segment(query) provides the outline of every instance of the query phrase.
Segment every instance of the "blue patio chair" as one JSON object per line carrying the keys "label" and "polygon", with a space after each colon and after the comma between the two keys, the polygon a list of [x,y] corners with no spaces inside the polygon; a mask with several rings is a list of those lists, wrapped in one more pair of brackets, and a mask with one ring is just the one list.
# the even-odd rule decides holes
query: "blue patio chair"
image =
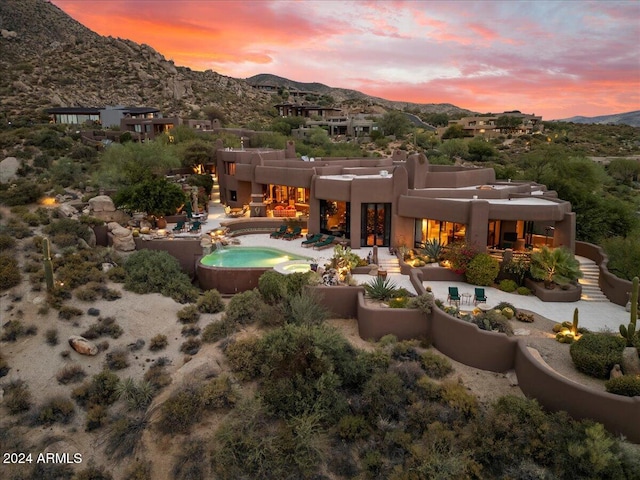
{"label": "blue patio chair", "polygon": [[474,301],[474,305],[476,305],[479,303],[486,303],[487,299],[485,295],[485,292],[484,288],[475,288]]}
{"label": "blue patio chair", "polygon": [[455,302],[458,306],[460,302],[460,296],[458,291],[458,287],[448,287],[448,297],[447,299],[450,305]]}

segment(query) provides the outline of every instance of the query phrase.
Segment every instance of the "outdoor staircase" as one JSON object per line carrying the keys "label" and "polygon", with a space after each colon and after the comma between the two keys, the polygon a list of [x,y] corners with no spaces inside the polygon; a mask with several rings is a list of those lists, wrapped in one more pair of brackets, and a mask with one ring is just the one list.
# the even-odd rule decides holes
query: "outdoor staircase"
{"label": "outdoor staircase", "polygon": [[609,302],[608,298],[603,293],[599,287],[599,267],[591,260],[581,257],[583,258],[579,258],[580,264],[580,269],[583,274],[583,278],[579,279],[578,281],[582,288],[581,300],[585,301],[600,302]]}
{"label": "outdoor staircase", "polygon": [[379,258],[378,262],[379,266],[379,270],[387,271],[388,274],[400,274],[401,271],[398,258],[394,254],[394,256],[387,255],[381,256],[379,254]]}
{"label": "outdoor staircase", "polygon": [[214,183],[211,194],[210,202],[219,204],[220,202],[220,187],[218,182],[217,181],[217,177],[214,181]]}

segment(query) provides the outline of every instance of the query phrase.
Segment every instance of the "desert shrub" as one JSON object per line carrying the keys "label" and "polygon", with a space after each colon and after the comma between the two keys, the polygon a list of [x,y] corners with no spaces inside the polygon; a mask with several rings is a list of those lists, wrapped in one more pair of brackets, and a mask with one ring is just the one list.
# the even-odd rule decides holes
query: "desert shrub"
{"label": "desert shrub", "polygon": [[81,288],[77,289],[75,292],[75,297],[82,301],[91,302],[97,300],[101,296],[106,288],[104,284],[101,284],[97,282],[90,282],[90,283]]}
{"label": "desert shrub", "polygon": [[104,275],[99,267],[99,260],[96,258],[92,258],[92,252],[83,250],[78,252],[73,252],[65,254],[61,260],[54,260],[55,273],[57,280],[72,290],[78,287],[83,286],[92,282],[102,282]]}
{"label": "desert shrub", "polygon": [[197,307],[200,312],[203,313],[213,314],[221,312],[224,310],[224,304],[221,295],[218,290],[212,289],[205,292],[198,298],[197,303]]}
{"label": "desert shrub", "polygon": [[55,423],[61,423],[66,424],[70,422],[76,412],[72,401],[67,398],[58,396],[49,399],[37,409],[34,416],[34,420],[37,425],[49,425]]}
{"label": "desert shrub", "polygon": [[517,308],[512,304],[508,302],[501,302],[492,309],[497,310],[503,311],[506,308],[510,308],[515,315],[518,311]]}
{"label": "desert shrub", "polygon": [[58,312],[58,316],[60,319],[69,320],[75,317],[83,315],[83,311],[76,307],[65,305],[61,306]]}
{"label": "desert shrub", "polygon": [[207,461],[205,461],[206,453],[204,442],[199,439],[190,439],[182,446],[181,450],[176,459],[172,470],[173,480],[205,480],[207,477]]}
{"label": "desert shrub", "polygon": [[201,330],[201,328],[196,325],[184,325],[181,331],[181,335],[185,337],[194,337],[200,334]]}
{"label": "desert shrub", "polygon": [[120,370],[129,367],[129,352],[124,349],[116,349],[106,355],[105,368],[112,370]]}
{"label": "desert shrub", "polygon": [[509,335],[513,335],[513,330],[507,318],[498,310],[490,310],[476,315],[472,318],[472,322],[476,324],[480,329],[490,331],[497,331]]}
{"label": "desert shrub", "polygon": [[534,315],[532,314],[526,313],[522,311],[518,311],[515,316],[516,320],[527,323],[531,323],[534,322]]}
{"label": "desert shrub", "polygon": [[54,308],[60,309],[62,306],[64,301],[71,298],[71,291],[67,285],[55,285],[47,294],[47,304]]}
{"label": "desert shrub", "polygon": [[188,355],[194,355],[198,353],[201,347],[202,343],[200,339],[194,338],[189,338],[180,346],[180,351]]}
{"label": "desert shrub", "polygon": [[116,321],[114,317],[104,317],[106,318],[99,317],[97,323],[92,325],[80,335],[91,340],[104,336],[109,336],[114,339],[118,338],[123,334],[123,330]]}
{"label": "desert shrub", "polygon": [[391,298],[388,302],[389,307],[392,308],[407,308],[409,303],[410,297],[404,296],[399,296],[397,297]]}
{"label": "desert shrub", "polygon": [[125,472],[125,478],[128,480],[152,480],[151,471],[151,462],[147,461],[137,461],[130,465]]}
{"label": "desert shrub", "polygon": [[[31,473],[31,478],[41,480],[73,480],[74,472],[73,468],[69,465],[63,464],[58,464],[36,463]],[[22,477],[14,477],[17,479]]]}
{"label": "desert shrub", "polygon": [[580,371],[588,375],[598,378],[607,379],[614,365],[622,363],[622,352],[626,344],[625,340],[621,337],[607,334],[585,334],[578,340],[572,343],[570,349],[570,353],[575,366]]}
{"label": "desert shrub", "polygon": [[0,201],[6,205],[10,206],[17,205],[27,205],[36,202],[42,194],[42,188],[39,182],[33,181],[31,180],[19,179],[8,189],[4,190],[0,190]]}
{"label": "desert shrub", "polygon": [[66,366],[56,374],[56,378],[59,383],[65,385],[71,383],[76,383],[83,380],[86,376],[86,373],[80,365],[76,364]]}
{"label": "desert shrub", "polygon": [[107,277],[112,281],[118,283],[124,283],[126,279],[126,269],[122,266],[115,266],[107,271]]}
{"label": "desert shrub", "polygon": [[265,303],[272,305],[274,305],[284,300],[287,295],[287,289],[286,276],[274,270],[269,270],[260,276],[258,283],[258,289]]}
{"label": "desert shrub", "polygon": [[16,246],[16,242],[14,238],[12,236],[5,234],[0,234],[0,252],[14,248]]}
{"label": "desert shrub", "polygon": [[249,337],[229,342],[224,351],[231,368],[240,380],[250,380],[259,377],[261,367],[264,361],[264,356],[262,353],[262,345],[260,339],[256,337]]}
{"label": "desert shrub", "polygon": [[498,260],[485,253],[478,254],[470,261],[465,274],[468,282],[474,285],[488,286],[492,285],[499,272],[500,268]]}
{"label": "desert shrub", "polygon": [[396,294],[397,286],[388,278],[377,277],[365,284],[363,286],[367,295],[372,299],[384,301],[388,300]]}
{"label": "desert shrub", "polygon": [[17,340],[21,336],[25,335],[25,328],[21,321],[17,320],[11,320],[3,325],[3,329],[2,336],[0,336],[1,341],[9,342],[13,342]]}
{"label": "desert shrub", "polygon": [[518,287],[516,291],[519,295],[527,296],[531,294],[531,290],[529,288],[525,287]]}
{"label": "desert shrub", "polygon": [[420,356],[416,349],[418,342],[411,340],[402,340],[404,341],[397,342],[390,344],[391,357],[395,360],[402,361],[420,361]]}
{"label": "desert shrub", "polygon": [[502,291],[509,293],[516,291],[518,287],[516,282],[512,280],[508,279],[507,279],[500,281],[498,288]]}
{"label": "desert shrub", "polygon": [[205,327],[202,333],[202,340],[206,343],[214,343],[234,333],[237,329],[238,325],[229,320],[226,314],[221,320],[212,322]]}
{"label": "desert shrub", "polygon": [[60,246],[67,246],[59,244],[56,240],[56,237],[61,239],[72,238],[74,239],[72,245],[76,244],[76,239],[81,238],[85,241],[89,241],[91,234],[87,226],[74,219],[68,218],[62,218],[54,221],[43,228],[44,233],[45,233],[51,237],[53,243]]}
{"label": "desert shrub", "polygon": [[4,386],[4,398],[3,402],[11,415],[21,413],[30,409],[32,404],[32,396],[26,383],[20,380],[16,380]]}
{"label": "desert shrub", "polygon": [[91,465],[86,468],[77,472],[73,478],[73,480],[113,480],[112,475],[102,467]]}
{"label": "desert shrub", "polygon": [[319,296],[314,289],[302,294],[298,294],[290,297],[287,306],[287,322],[299,325],[315,325],[320,324],[329,318],[329,310],[320,303]]}
{"label": "desert shrub", "polygon": [[177,312],[177,316],[179,321],[184,324],[195,323],[200,319],[200,313],[196,305],[187,305]]}
{"label": "desert shrub", "polygon": [[166,335],[158,334],[151,338],[149,346],[149,350],[154,351],[156,351],[164,349],[168,345],[168,341]]}
{"label": "desert shrub", "polygon": [[0,354],[0,378],[6,376],[8,373],[10,369],[7,362],[5,358]]}
{"label": "desert shrub", "polygon": [[233,407],[239,399],[239,395],[230,378],[226,375],[222,375],[209,381],[202,386],[200,393],[202,404],[204,408],[210,410],[228,408]]}
{"label": "desert shrub", "polygon": [[182,433],[187,433],[193,424],[199,422],[203,407],[201,393],[200,389],[194,385],[185,385],[183,388],[173,394],[164,402],[160,408],[160,417],[158,423],[158,427],[161,432],[169,434]]}
{"label": "desert shrub", "polygon": [[106,406],[100,405],[93,405],[88,408],[86,417],[85,426],[86,431],[92,431],[100,428],[106,424],[108,417],[108,410]]}
{"label": "desert shrub", "polygon": [[364,411],[370,420],[375,420],[379,418],[383,418],[395,421],[400,420],[401,412],[406,408],[407,398],[407,391],[404,387],[402,380],[397,374],[390,372],[379,372],[373,374],[364,386],[363,391],[364,402],[366,407]]}
{"label": "desert shrub", "polygon": [[156,390],[160,390],[171,383],[171,377],[166,371],[164,365],[154,364],[144,373],[143,379],[151,384]]}
{"label": "desert shrub", "polygon": [[118,299],[122,297],[122,296],[121,292],[115,289],[105,288],[102,292],[102,298],[105,300],[109,301],[113,301]]}
{"label": "desert shrub", "polygon": [[368,423],[364,417],[360,415],[346,415],[339,419],[337,427],[337,433],[340,438],[348,441],[352,441],[368,437],[370,433],[370,428]]}
{"label": "desert shrub", "polygon": [[303,273],[299,272],[295,272],[285,276],[287,290],[287,294],[289,297],[302,294],[303,292],[303,287],[310,284],[311,272],[307,272]]}
{"label": "desert shrub", "polygon": [[245,325],[253,323],[256,316],[264,304],[264,303],[260,294],[255,288],[254,290],[246,291],[233,296],[226,308],[225,316],[228,321],[235,324]]}
{"label": "desert shrub", "polygon": [[119,398],[125,401],[130,409],[137,410],[142,410],[150,404],[154,396],[155,388],[151,382],[145,380],[137,383],[130,377],[120,382],[118,386],[118,394]]}
{"label": "desert shrub", "polygon": [[12,256],[6,253],[2,253],[0,256],[0,291],[7,290],[21,283],[21,276],[17,260]]}
{"label": "desert shrub", "polygon": [[77,403],[84,407],[98,404],[106,406],[115,402],[118,398],[118,390],[119,378],[109,370],[105,370],[100,373],[93,376],[90,381],[86,381],[72,391],[72,396]]}
{"label": "desert shrub", "polygon": [[420,310],[423,314],[430,314],[433,308],[434,304],[434,297],[431,292],[427,292],[423,294],[416,297],[410,297],[408,303],[406,307]]}
{"label": "desert shrub", "polygon": [[124,284],[125,289],[141,294],[150,293],[160,293],[181,303],[193,302],[197,300],[197,289],[191,285],[189,277],[183,273],[177,260],[166,252],[144,249],[131,254],[124,265],[126,276]]}
{"label": "desert shrub", "polygon": [[632,397],[635,396],[640,396],[640,376],[636,375],[624,375],[617,378],[612,378],[605,383],[606,390],[611,393]]}
{"label": "desert shrub", "polygon": [[389,372],[395,374],[402,380],[404,388],[408,390],[416,390],[416,385],[419,379],[426,375],[419,362],[401,362],[393,364],[389,369]]}
{"label": "desert shrub", "polygon": [[436,379],[443,378],[453,371],[453,368],[449,360],[445,357],[428,350],[422,354],[420,359],[422,367],[428,376]]}

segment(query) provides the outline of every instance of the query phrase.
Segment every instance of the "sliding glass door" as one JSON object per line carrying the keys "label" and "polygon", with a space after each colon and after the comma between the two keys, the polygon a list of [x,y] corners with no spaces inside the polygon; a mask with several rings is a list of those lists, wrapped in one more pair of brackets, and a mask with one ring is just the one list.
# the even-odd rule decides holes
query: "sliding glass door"
{"label": "sliding glass door", "polygon": [[362,225],[361,246],[390,246],[391,203],[370,203],[368,204],[362,204]]}

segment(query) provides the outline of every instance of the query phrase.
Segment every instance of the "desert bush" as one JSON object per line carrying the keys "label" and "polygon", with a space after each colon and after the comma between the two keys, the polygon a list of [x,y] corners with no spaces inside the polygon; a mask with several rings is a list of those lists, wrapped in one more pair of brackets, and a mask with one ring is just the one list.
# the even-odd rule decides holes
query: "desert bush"
{"label": "desert bush", "polygon": [[215,289],[204,291],[204,293],[198,299],[196,304],[198,309],[201,313],[215,314],[224,311],[224,305],[221,294]]}
{"label": "desert bush", "polygon": [[179,454],[176,459],[172,469],[173,480],[202,480],[207,479],[208,463],[205,459],[206,453],[204,441],[200,439],[190,439],[183,445]]}
{"label": "desert bush", "polygon": [[519,295],[527,296],[531,294],[531,290],[529,288],[525,287],[518,287],[516,291]]}
{"label": "desert bush", "polygon": [[373,374],[364,386],[363,391],[364,403],[366,407],[364,411],[368,418],[374,421],[379,418],[384,418],[393,421],[399,421],[401,413],[406,407],[408,397],[401,378],[397,374],[390,372],[379,372]]}
{"label": "desert bush", "polygon": [[177,260],[166,252],[144,249],[131,254],[124,265],[126,276],[124,288],[139,294],[152,293],[160,293],[181,303],[196,302],[198,295],[197,289],[191,285],[189,277],[183,273]]}
{"label": "desert bush", "polygon": [[6,253],[2,253],[0,256],[0,291],[8,290],[9,289],[20,284],[21,280],[21,276],[17,260],[12,256]]}
{"label": "desert bush", "polygon": [[71,291],[67,285],[55,285],[47,294],[47,304],[52,307],[58,309],[62,307],[64,301],[71,298]]}
{"label": "desert bush", "polygon": [[385,301],[393,297],[396,293],[397,287],[389,278],[376,277],[369,282],[364,284],[363,286],[367,295],[371,298],[376,300]]}
{"label": "desert bush", "polygon": [[518,312],[517,308],[512,304],[508,302],[501,302],[492,309],[497,310],[503,311],[506,308],[510,308],[515,315]]}
{"label": "desert bush", "polygon": [[258,283],[258,290],[260,293],[264,302],[271,305],[274,305],[283,301],[287,295],[287,285],[286,276],[274,270],[268,270],[260,276]]}
{"label": "desert bush", "polygon": [[612,378],[605,383],[606,390],[611,393],[621,395],[632,397],[636,396],[640,396],[640,375],[624,375],[617,378]]}
{"label": "desert bush", "polygon": [[59,383],[65,385],[71,383],[76,383],[83,380],[86,376],[86,373],[80,365],[76,364],[66,366],[56,374],[56,378]]}
{"label": "desert bush", "polygon": [[44,233],[45,233],[51,237],[52,242],[61,247],[69,245],[62,245],[56,241],[56,238],[62,239],[73,238],[73,243],[71,244],[75,246],[77,238],[81,238],[85,241],[89,241],[91,234],[87,226],[74,219],[68,218],[59,218],[43,228]]}
{"label": "desert bush", "polygon": [[91,340],[104,336],[109,336],[114,339],[118,338],[123,334],[123,330],[116,321],[114,317],[99,317],[97,323],[93,324],[80,335]]}
{"label": "desert bush", "polygon": [[233,296],[226,308],[225,318],[233,324],[247,325],[253,323],[260,309],[263,308],[264,303],[260,294],[257,290],[246,291]]}
{"label": "desert bush", "polygon": [[10,414],[13,415],[29,410],[32,404],[32,396],[26,383],[20,380],[15,380],[4,386],[4,398],[3,402]]}
{"label": "desert bush", "polygon": [[370,435],[370,428],[368,423],[364,417],[360,415],[346,415],[339,419],[337,427],[337,435],[341,438],[348,441],[353,441],[365,438]]}
{"label": "desert bush", "polygon": [[59,308],[58,315],[59,319],[69,320],[75,317],[83,315],[83,311],[76,307],[64,305]]}
{"label": "desert bush", "polygon": [[526,313],[522,311],[518,311],[515,316],[516,320],[527,323],[531,323],[534,322],[534,315],[532,314]]}
{"label": "desert bush", "polygon": [[122,297],[122,296],[121,292],[115,289],[105,288],[102,292],[102,298],[105,300],[110,301],[114,301]]}
{"label": "desert bush", "polygon": [[420,359],[422,367],[428,376],[435,379],[443,378],[453,371],[453,368],[450,361],[445,357],[428,350],[422,354]]}
{"label": "desert bush", "polygon": [[200,339],[194,338],[189,338],[181,345],[180,350],[182,352],[189,355],[194,355],[198,353],[201,347],[202,343]]}
{"label": "desert bush", "polygon": [[32,180],[18,179],[11,187],[5,190],[0,190],[0,201],[6,205],[10,206],[19,205],[26,205],[34,203],[42,196],[42,188],[39,182]]}
{"label": "desert bush", "polygon": [[240,380],[250,380],[259,377],[261,367],[264,361],[264,356],[262,352],[262,345],[260,339],[252,336],[237,340],[230,341],[225,347],[224,351],[231,368]]}
{"label": "desert bush", "polygon": [[125,476],[126,480],[152,480],[151,472],[151,468],[152,464],[148,461],[136,461],[135,463],[131,464],[125,472]]}
{"label": "desert bush", "polygon": [[500,267],[498,260],[485,253],[479,253],[470,261],[465,274],[468,282],[474,285],[488,286],[492,285],[499,272]]}
{"label": "desert bush", "polygon": [[200,394],[203,408],[209,410],[230,408],[234,406],[239,399],[239,395],[230,378],[226,375],[222,375],[208,381],[201,387]]}
{"label": "desert bush", "polygon": [[151,382],[145,380],[137,383],[130,377],[120,382],[118,386],[118,394],[119,398],[125,401],[130,409],[141,410],[147,407],[151,402],[154,396],[155,388]]}
{"label": "desert bush", "polygon": [[389,349],[391,353],[391,357],[395,360],[402,361],[420,361],[420,354],[417,352],[416,347],[419,343],[417,341],[409,340],[405,340],[389,344]]}
{"label": "desert bush", "polygon": [[4,324],[3,329],[2,336],[0,336],[0,340],[7,342],[13,342],[17,340],[21,336],[25,335],[25,328],[21,321],[17,320],[11,320]]}
{"label": "desert bush", "polygon": [[0,234],[0,252],[7,250],[13,249],[16,245],[17,244],[15,240],[12,236],[5,234]]}
{"label": "desert bush", "polygon": [[148,382],[152,385],[154,389],[159,390],[163,388],[171,383],[171,377],[166,371],[163,365],[154,364],[144,373],[143,379]]}
{"label": "desert bush", "polygon": [[115,266],[107,271],[107,277],[112,281],[118,283],[124,283],[126,279],[126,269],[122,266]]}
{"label": "desert bush", "polygon": [[0,378],[6,376],[8,373],[10,369],[7,362],[5,358],[0,354]]}
{"label": "desert bush", "polygon": [[85,426],[86,431],[92,431],[100,428],[106,424],[108,417],[108,410],[106,406],[100,405],[93,405],[88,408],[86,417]]}
{"label": "desert bush", "polygon": [[177,312],[177,316],[179,321],[184,324],[196,323],[200,317],[200,313],[196,305],[187,305]]}
{"label": "desert bush", "polygon": [[104,370],[72,391],[72,396],[80,406],[85,407],[93,405],[102,405],[106,406],[110,405],[116,401],[118,397],[118,389],[119,379],[112,371]]}
{"label": "desert bush", "polygon": [[168,434],[183,433],[187,433],[193,424],[199,422],[203,408],[201,392],[197,386],[193,385],[185,385],[183,388],[173,394],[164,402],[160,408],[160,417],[158,421],[158,427],[161,432]]}
{"label": "desert bush", "polygon": [[509,335],[513,335],[513,330],[507,318],[498,310],[490,310],[474,316],[471,321],[477,325],[480,329],[490,331],[497,331]]}
{"label": "desert bush", "polygon": [[124,349],[116,349],[106,355],[105,368],[112,370],[120,370],[129,367],[129,352]]}
{"label": "desert bush", "polygon": [[311,277],[312,272],[307,272],[303,273],[299,272],[295,272],[285,276],[287,291],[287,295],[290,297],[297,295],[302,295],[304,286],[309,285]]}
{"label": "desert bush", "polygon": [[81,288],[77,289],[75,292],[75,297],[82,301],[91,302],[97,300],[103,293],[106,288],[104,284],[101,284],[97,282],[90,282],[90,283]]}
{"label": "desert bush", "polygon": [[404,296],[399,296],[397,297],[391,298],[388,302],[389,307],[392,308],[407,308],[409,303],[410,297]]}
{"label": "desert bush", "polygon": [[73,478],[73,480],[113,480],[112,475],[102,467],[91,465],[86,468],[77,472]]}
{"label": "desert bush", "polygon": [[181,331],[181,335],[185,337],[193,337],[198,336],[201,332],[201,328],[196,325],[184,325]]}
{"label": "desert bush", "polygon": [[607,379],[614,365],[622,363],[622,352],[626,344],[625,340],[621,337],[607,334],[597,334],[586,334],[576,341],[573,342],[570,347],[570,353],[575,366],[581,372],[594,377],[603,379]]}
{"label": "desert bush", "polygon": [[310,290],[304,294],[299,294],[291,296],[287,303],[287,322],[299,325],[315,325],[320,324],[329,318],[329,310],[320,303],[319,293],[318,295],[315,290]]}
{"label": "desert bush", "polygon": [[67,398],[58,396],[46,400],[45,403],[38,408],[34,415],[34,420],[36,425],[50,425],[54,423],[61,423],[66,424],[70,422],[76,412],[72,401]]}
{"label": "desert bush", "polygon": [[156,351],[164,349],[168,345],[168,341],[166,335],[158,334],[151,338],[149,346],[149,350],[154,351]]}
{"label": "desert bush", "polygon": [[406,307],[416,309],[427,315],[431,313],[434,305],[434,297],[431,292],[427,292],[423,294],[416,297],[410,297]]}
{"label": "desert bush", "polygon": [[518,287],[516,282],[512,280],[506,279],[501,281],[500,282],[498,288],[502,291],[509,293],[516,291]]}

